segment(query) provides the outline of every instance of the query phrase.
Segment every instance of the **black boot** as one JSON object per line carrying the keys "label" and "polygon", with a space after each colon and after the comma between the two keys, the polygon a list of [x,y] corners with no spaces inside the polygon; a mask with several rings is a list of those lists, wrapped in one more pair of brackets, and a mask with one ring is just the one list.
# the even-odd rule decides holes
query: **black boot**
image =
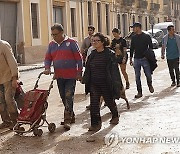
{"label": "black boot", "polygon": [[117,125],[119,122],[119,116],[117,108],[117,106],[112,110],[111,111],[112,115],[112,119],[110,120],[110,124]]}
{"label": "black boot", "polygon": [[100,130],[101,129],[102,123],[100,115],[94,115],[96,116],[91,116],[91,125],[88,131],[95,131],[95,132]]}

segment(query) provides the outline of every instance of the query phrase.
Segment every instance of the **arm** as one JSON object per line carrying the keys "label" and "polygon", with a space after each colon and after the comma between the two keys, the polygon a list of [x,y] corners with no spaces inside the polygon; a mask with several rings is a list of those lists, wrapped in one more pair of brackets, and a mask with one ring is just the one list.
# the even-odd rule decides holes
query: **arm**
{"label": "arm", "polygon": [[78,46],[77,42],[73,41],[72,43],[71,41],[71,46],[73,54],[77,64],[77,80],[81,80],[82,78],[82,73],[83,63],[82,56],[80,52],[79,46]]}
{"label": "arm", "polygon": [[9,43],[7,43],[4,45],[4,49],[3,52],[4,50],[4,55],[9,67],[11,71],[12,77],[12,87],[16,88],[17,86],[17,81],[19,77],[19,74],[17,62],[13,54],[12,49]]}
{"label": "arm", "polygon": [[135,48],[134,45],[134,41],[133,37],[132,37],[130,49],[130,65],[132,66],[133,65],[133,61],[132,60]]}
{"label": "arm", "polygon": [[147,37],[148,41],[148,44],[150,49],[153,49],[153,46],[151,37],[148,35],[147,34],[148,38]]}
{"label": "arm", "polygon": [[163,37],[162,43],[161,54],[161,58],[164,59],[165,57],[165,48],[164,39]]}
{"label": "arm", "polygon": [[115,50],[115,44],[114,39],[113,39],[110,46],[110,49]]}
{"label": "arm", "polygon": [[46,53],[44,62],[45,68],[44,74],[48,74],[47,75],[50,73],[50,69],[52,61],[53,57],[52,59],[51,50],[51,42],[48,47],[48,49]]}
{"label": "arm", "polygon": [[13,54],[12,49],[9,43],[8,43],[4,45],[4,52],[5,58],[8,64],[11,71],[12,77],[18,79],[19,75],[17,62]]}
{"label": "arm", "polygon": [[82,43],[81,50],[80,51],[82,55],[85,51],[86,49],[86,38],[85,38]]}

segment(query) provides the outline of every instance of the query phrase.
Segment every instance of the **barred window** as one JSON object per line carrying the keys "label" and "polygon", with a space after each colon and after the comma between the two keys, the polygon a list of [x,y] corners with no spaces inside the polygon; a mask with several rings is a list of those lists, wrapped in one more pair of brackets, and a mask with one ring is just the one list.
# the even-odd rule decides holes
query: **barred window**
{"label": "barred window", "polygon": [[39,22],[38,18],[39,20],[38,15],[38,3],[31,3],[31,13],[32,27],[32,32],[33,38],[39,38]]}
{"label": "barred window", "polygon": [[88,1],[88,19],[89,25],[93,25],[92,18],[92,2]]}
{"label": "barred window", "polygon": [[75,8],[71,8],[71,27],[72,33],[72,37],[76,37],[76,13]]}
{"label": "barred window", "polygon": [[53,21],[54,23],[58,23],[62,25],[63,25],[63,7],[54,6],[53,9]]}
{"label": "barred window", "polygon": [[110,28],[109,23],[110,25],[109,16],[109,6],[110,5],[106,4],[106,25],[107,35],[109,35],[110,31],[109,33],[110,29],[109,26]]}
{"label": "barred window", "polygon": [[98,32],[101,32],[101,4],[99,3],[97,3],[97,10],[98,24]]}

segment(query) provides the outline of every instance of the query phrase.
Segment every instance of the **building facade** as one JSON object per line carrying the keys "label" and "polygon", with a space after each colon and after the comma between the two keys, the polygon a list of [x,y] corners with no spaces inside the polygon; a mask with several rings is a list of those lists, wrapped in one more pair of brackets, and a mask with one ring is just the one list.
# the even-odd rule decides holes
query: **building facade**
{"label": "building facade", "polygon": [[161,22],[172,21],[174,24],[177,32],[180,32],[180,0],[116,0],[114,4],[114,9],[116,13],[117,23],[117,27],[121,29],[123,36],[128,34],[127,33],[130,31],[129,26],[133,24],[135,22],[141,22],[143,30],[146,30],[151,29],[154,24]]}
{"label": "building facade", "polygon": [[88,25],[92,25],[96,28],[95,32],[101,32],[110,38],[112,37],[111,30],[115,27],[120,28],[123,36],[127,35],[131,29],[128,27],[136,21],[142,22],[143,30],[149,30],[153,24],[166,21],[172,21],[175,25],[177,31],[180,31],[180,0],[0,0],[0,38],[8,41],[12,47],[17,60],[21,63],[33,63],[43,61],[44,55],[47,49],[48,43],[52,40],[50,27],[55,23],[60,23],[65,27],[65,32],[68,36],[72,37],[78,41],[80,46],[83,39],[87,36],[88,30]]}

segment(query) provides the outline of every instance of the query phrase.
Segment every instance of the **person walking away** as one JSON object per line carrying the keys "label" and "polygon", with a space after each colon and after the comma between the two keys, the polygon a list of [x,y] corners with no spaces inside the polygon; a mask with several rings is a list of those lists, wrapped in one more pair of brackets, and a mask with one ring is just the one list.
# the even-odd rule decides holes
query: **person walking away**
{"label": "person walking away", "polygon": [[[180,87],[179,78],[179,65],[180,49],[180,35],[176,34],[175,31],[174,27],[175,26],[171,25],[167,27],[168,32],[169,33],[165,35],[162,42],[161,54],[161,58],[164,59],[165,57],[165,52],[166,50],[167,65],[168,63],[169,72],[172,82],[171,86],[175,86]],[[174,73],[175,71],[175,75]]]}
{"label": "person walking away", "polygon": [[91,25],[89,25],[88,28],[88,36],[83,40],[81,48],[81,53],[83,57],[83,63],[85,67],[86,58],[88,49],[89,49],[90,46],[91,48],[91,37],[93,36],[95,29],[95,27]]}
{"label": "person walking away", "polygon": [[86,87],[86,94],[90,92],[90,108],[91,126],[88,131],[97,131],[101,129],[101,122],[102,124],[100,113],[100,107],[99,103],[100,101],[100,97],[103,96],[105,102],[110,110],[112,114],[112,119],[110,120],[110,124],[118,124],[119,120],[118,110],[116,105],[115,100],[120,98],[120,90],[121,92],[123,86],[122,83],[118,66],[118,64],[116,61],[114,53],[108,48],[107,49],[106,39],[103,34],[99,33],[98,33],[94,35],[93,44],[93,45],[96,49],[92,51],[92,52],[89,56],[87,61],[85,71],[83,77],[82,83],[85,83]]}
{"label": "person walking away", "polygon": [[120,30],[116,28],[115,27],[112,31],[112,33],[114,37],[114,39],[112,40],[110,48],[115,51],[116,56],[120,56],[123,58],[119,58],[122,60],[118,63],[120,64],[121,71],[123,75],[126,82],[126,89],[129,89],[130,87],[128,75],[126,71],[126,66],[128,58],[127,49],[127,47],[126,40],[121,37],[120,34]]}
{"label": "person walking away", "polygon": [[82,78],[82,58],[79,47],[76,41],[70,38],[64,34],[64,29],[62,25],[60,24],[54,24],[51,28],[52,35],[53,39],[49,44],[47,52],[45,58],[45,69],[44,74],[49,74],[50,72],[51,63],[53,62],[53,65],[55,74],[55,78],[56,78],[60,96],[65,107],[64,112],[64,122],[63,122],[65,130],[69,130],[71,126],[70,124],[75,122],[75,116],[73,108],[74,102],[74,95],[76,83],[76,80],[81,80]]}
{"label": "person walking away", "polygon": [[[153,49],[152,41],[150,36],[149,35],[142,32],[142,27],[141,23],[137,22],[138,23],[134,23],[131,27],[135,33],[136,34],[132,37],[130,51],[130,63],[131,67],[132,65],[134,66],[136,81],[137,90],[138,92],[136,96],[135,94],[135,98],[139,98],[143,96],[142,93],[141,76],[141,66],[143,69],[146,77],[148,88],[149,86],[149,90],[152,94],[154,91],[154,89],[152,85],[152,77],[151,72],[150,65],[148,61],[145,57],[145,52],[149,49]],[[134,64],[132,60],[134,54]]]}
{"label": "person walking away", "polygon": [[12,49],[9,43],[3,40],[0,40],[0,63],[1,61],[0,70],[0,112],[3,123],[0,125],[0,129],[7,128],[8,128],[12,129],[16,123],[16,120],[18,115],[18,111],[16,105],[15,99],[14,99],[16,87],[17,87],[17,82],[19,75],[18,67],[17,62],[13,54]]}

